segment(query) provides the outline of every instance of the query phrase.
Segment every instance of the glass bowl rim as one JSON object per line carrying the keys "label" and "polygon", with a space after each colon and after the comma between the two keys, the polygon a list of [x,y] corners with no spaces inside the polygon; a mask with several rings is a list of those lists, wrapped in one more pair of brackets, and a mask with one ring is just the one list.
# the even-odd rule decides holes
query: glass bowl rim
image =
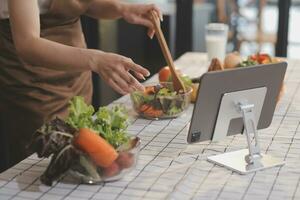
{"label": "glass bowl rim", "polygon": [[[193,87],[191,86],[185,86],[186,90],[186,92],[184,93],[179,93],[173,96],[172,97],[172,98],[180,96],[185,96],[190,95],[193,91]],[[157,82],[159,83],[155,82],[147,82],[142,85],[146,88],[147,87],[159,85],[166,84],[173,84],[173,82]],[[137,92],[142,92],[140,91],[133,91],[135,92],[131,92],[130,95],[132,95]],[[168,96],[164,96],[160,98],[167,97],[168,99]]]}

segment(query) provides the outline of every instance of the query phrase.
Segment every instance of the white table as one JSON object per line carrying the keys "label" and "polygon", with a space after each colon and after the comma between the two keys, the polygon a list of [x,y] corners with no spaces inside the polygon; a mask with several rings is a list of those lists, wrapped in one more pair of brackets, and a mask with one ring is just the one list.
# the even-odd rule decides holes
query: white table
{"label": "white table", "polygon": [[[290,60],[286,80],[286,92],[278,106],[271,126],[267,129],[259,131],[262,150],[267,153],[279,158],[286,160],[286,166],[275,168],[247,175],[239,175],[228,170],[210,163],[206,161],[206,156],[247,147],[245,137],[241,135],[230,137],[218,143],[204,142],[192,145],[186,145],[186,138],[193,106],[190,107],[187,113],[176,119],[171,120],[153,121],[138,118],[132,112],[133,123],[129,128],[129,132],[140,137],[142,141],[142,147],[137,168],[120,181],[99,185],[90,186],[72,183],[70,179],[66,178],[50,187],[40,184],[39,177],[46,167],[49,161],[39,159],[34,155],[28,158],[0,175],[0,199],[75,199],[187,199],[242,199],[246,200],[273,199],[300,199],[300,131],[299,127],[300,121],[300,60]],[[188,53],[179,59],[176,63],[178,67],[188,74],[198,75],[204,72],[207,65],[204,54]],[[128,95],[113,103],[123,103],[131,107]]]}

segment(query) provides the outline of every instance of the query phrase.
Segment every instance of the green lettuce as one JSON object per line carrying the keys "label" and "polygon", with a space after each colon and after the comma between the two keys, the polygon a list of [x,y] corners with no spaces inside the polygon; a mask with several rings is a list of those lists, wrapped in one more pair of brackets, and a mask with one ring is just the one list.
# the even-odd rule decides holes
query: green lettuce
{"label": "green lettuce", "polygon": [[129,137],[126,131],[129,124],[129,119],[126,108],[120,105],[116,105],[111,108],[105,107],[100,107],[96,113],[94,109],[91,105],[87,105],[82,97],[75,96],[70,102],[69,112],[69,116],[67,117],[66,122],[73,127],[77,129],[84,128],[88,128],[95,131],[96,133],[101,135],[106,141],[116,148],[125,143],[129,141]]}
{"label": "green lettuce", "polygon": [[93,106],[89,105],[86,104],[83,97],[79,96],[76,96],[70,101],[69,106],[69,114],[66,120],[66,122],[74,128],[78,129],[83,128],[89,128],[93,129],[93,121],[92,117],[94,112],[94,110]]}
{"label": "green lettuce", "polygon": [[177,95],[177,92],[175,91],[171,91],[171,90],[167,88],[163,88],[159,90],[157,94],[157,96],[159,96],[164,97],[162,96],[172,97]]}
{"label": "green lettuce", "polygon": [[[188,87],[186,86],[191,87],[192,85],[192,80],[189,76],[185,75],[181,75],[179,76],[185,87]],[[172,82],[172,76],[168,76],[170,77],[168,78],[167,82]]]}

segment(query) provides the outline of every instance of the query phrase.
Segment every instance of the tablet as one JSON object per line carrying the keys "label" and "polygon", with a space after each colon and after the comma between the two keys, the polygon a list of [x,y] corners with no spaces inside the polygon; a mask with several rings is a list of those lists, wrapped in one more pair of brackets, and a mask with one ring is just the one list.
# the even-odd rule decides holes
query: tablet
{"label": "tablet", "polygon": [[[203,75],[200,81],[200,86],[199,86],[197,99],[195,104],[187,138],[188,143],[200,142],[212,139],[221,102],[224,94],[240,91],[248,90],[256,88],[266,88],[266,92],[263,104],[257,125],[257,129],[262,129],[266,128],[271,124],[278,97],[284,78],[287,66],[287,62],[281,62],[281,63],[261,65],[231,69],[220,71],[208,72]],[[227,136],[243,133],[243,118],[236,118],[230,120]]]}

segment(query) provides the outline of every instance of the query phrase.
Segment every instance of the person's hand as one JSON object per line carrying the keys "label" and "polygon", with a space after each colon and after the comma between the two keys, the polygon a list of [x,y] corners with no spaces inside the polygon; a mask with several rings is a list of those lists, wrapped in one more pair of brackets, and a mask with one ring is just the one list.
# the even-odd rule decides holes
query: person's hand
{"label": "person's hand", "polygon": [[[136,78],[143,80],[145,80],[145,76],[149,76],[150,72],[146,69],[135,63],[129,58],[119,55],[111,53],[106,53],[99,51],[94,51],[95,55],[92,56],[91,70],[99,74],[103,79],[109,85],[116,91],[121,94],[126,95],[124,94],[130,93],[134,91],[139,90],[144,91],[144,86],[139,83]],[[133,77],[130,72],[131,72],[135,75]]]}
{"label": "person's hand", "polygon": [[142,25],[147,27],[148,29],[148,36],[152,39],[155,33],[152,20],[151,19],[151,15],[150,11],[154,10],[160,18],[162,22],[163,18],[163,16],[159,8],[153,4],[123,4],[122,15],[123,17],[128,23]]}

